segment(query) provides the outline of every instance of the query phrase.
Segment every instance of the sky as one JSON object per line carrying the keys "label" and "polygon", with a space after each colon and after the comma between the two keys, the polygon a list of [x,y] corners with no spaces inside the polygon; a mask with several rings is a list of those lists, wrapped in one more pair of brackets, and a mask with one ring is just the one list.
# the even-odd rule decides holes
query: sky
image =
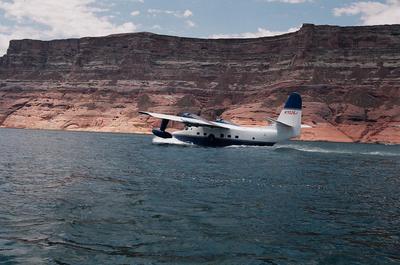
{"label": "sky", "polygon": [[11,39],[38,39],[45,40],[93,36],[100,36],[118,33],[147,31],[160,34],[191,37],[210,38],[250,38],[277,35],[298,30],[303,23],[324,24],[347,26],[356,25],[400,24],[400,0],[370,0],[366,1],[344,0],[331,1],[325,0],[113,0],[0,0],[0,56],[5,53]]}

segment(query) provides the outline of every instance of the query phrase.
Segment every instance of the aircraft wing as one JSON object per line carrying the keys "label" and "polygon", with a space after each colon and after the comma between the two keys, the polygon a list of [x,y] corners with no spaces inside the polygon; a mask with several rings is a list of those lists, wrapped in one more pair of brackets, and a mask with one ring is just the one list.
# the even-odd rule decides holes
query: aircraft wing
{"label": "aircraft wing", "polygon": [[139,111],[139,113],[151,116],[155,118],[180,122],[188,125],[203,126],[213,127],[220,128],[231,128],[226,125],[209,121],[201,119],[190,118],[188,117],[184,117],[173,115],[155,113],[151,112]]}

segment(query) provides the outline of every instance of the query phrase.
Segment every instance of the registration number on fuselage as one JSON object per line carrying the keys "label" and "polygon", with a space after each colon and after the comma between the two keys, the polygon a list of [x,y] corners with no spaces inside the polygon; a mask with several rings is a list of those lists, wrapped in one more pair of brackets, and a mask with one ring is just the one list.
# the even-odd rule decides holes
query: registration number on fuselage
{"label": "registration number on fuselage", "polygon": [[296,115],[297,113],[297,111],[293,110],[288,110],[284,111],[285,114],[292,115]]}

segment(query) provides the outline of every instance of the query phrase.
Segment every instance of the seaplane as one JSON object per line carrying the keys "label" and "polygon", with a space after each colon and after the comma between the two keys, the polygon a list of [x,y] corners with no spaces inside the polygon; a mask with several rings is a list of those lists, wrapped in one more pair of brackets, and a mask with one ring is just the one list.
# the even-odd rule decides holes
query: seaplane
{"label": "seaplane", "polygon": [[[277,119],[266,118],[271,124],[264,127],[244,127],[219,118],[214,121],[207,120],[197,115],[187,112],[176,115],[172,115],[156,113],[144,111],[139,111],[140,114],[148,115],[161,120],[161,124],[160,128],[153,128],[152,133],[159,139],[170,139],[174,140],[166,143],[181,143],[212,147],[222,147],[234,145],[271,146],[277,143],[296,137],[300,135],[301,128],[309,128],[310,126],[301,124],[302,106],[302,99],[299,93],[294,92],[289,95],[282,111]],[[177,131],[171,133],[166,131],[169,121],[182,122],[185,126],[183,130]]]}

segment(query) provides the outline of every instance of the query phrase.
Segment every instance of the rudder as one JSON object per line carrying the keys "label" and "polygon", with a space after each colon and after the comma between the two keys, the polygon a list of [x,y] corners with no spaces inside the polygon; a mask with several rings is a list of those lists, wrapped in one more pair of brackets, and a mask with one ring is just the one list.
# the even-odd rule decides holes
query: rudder
{"label": "rudder", "polygon": [[281,112],[277,120],[290,126],[293,127],[295,136],[299,135],[300,133],[301,124],[302,104],[302,99],[299,93],[294,92],[292,93],[291,93],[286,102],[284,106],[284,108]]}

